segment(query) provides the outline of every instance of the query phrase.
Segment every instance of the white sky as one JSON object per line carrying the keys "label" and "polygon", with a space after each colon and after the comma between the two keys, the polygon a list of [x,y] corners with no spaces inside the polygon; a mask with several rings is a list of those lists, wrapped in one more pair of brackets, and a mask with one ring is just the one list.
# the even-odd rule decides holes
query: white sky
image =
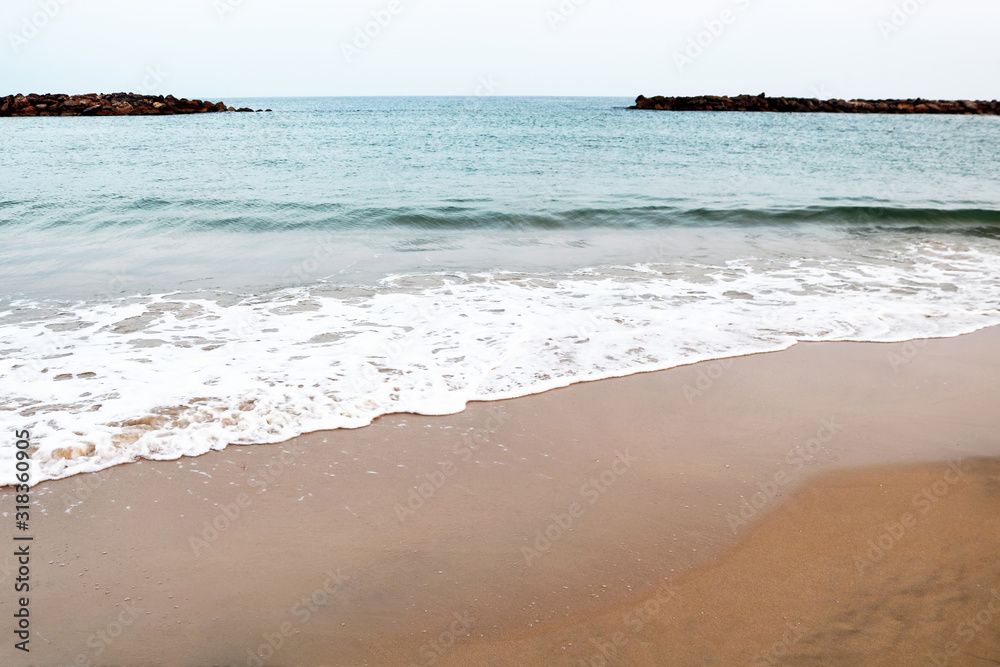
{"label": "white sky", "polygon": [[[470,95],[479,92],[514,95],[758,94],[818,97],[907,97],[992,99],[1000,97],[1000,3],[996,0],[710,0],[706,2],[637,0],[259,0],[0,0],[0,94],[39,92],[110,92],[129,90],[217,100],[243,96],[332,95]],[[398,10],[365,47],[346,59],[343,49],[376,13],[391,7]],[[702,31],[703,49],[679,68],[677,58]],[[716,22],[726,10],[728,23]]]}

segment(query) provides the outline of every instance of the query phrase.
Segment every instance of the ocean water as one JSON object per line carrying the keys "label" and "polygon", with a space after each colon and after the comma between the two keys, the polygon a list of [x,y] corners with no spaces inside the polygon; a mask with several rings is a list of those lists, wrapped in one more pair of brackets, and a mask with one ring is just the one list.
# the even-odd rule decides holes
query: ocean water
{"label": "ocean water", "polygon": [[[517,397],[571,384],[823,340],[892,341],[963,334],[1000,321],[1000,117],[628,112],[625,98],[471,98],[228,99],[227,103],[274,109],[273,113],[127,118],[0,118],[0,428],[32,430],[34,481],[101,469],[140,458],[169,459],[242,443],[274,443],[312,430],[360,427],[387,413],[449,414],[471,401]],[[0,483],[12,482],[13,438],[0,444]]]}

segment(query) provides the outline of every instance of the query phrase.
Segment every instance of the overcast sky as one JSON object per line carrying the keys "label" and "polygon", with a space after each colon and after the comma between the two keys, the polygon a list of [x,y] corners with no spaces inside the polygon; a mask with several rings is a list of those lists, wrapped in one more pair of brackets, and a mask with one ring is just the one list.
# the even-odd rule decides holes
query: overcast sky
{"label": "overcast sky", "polygon": [[770,95],[836,97],[999,98],[1000,77],[1000,1],[991,0],[436,0],[1,0],[0,92],[112,92],[126,90],[216,99],[245,96],[428,95],[608,95],[612,96],[765,93]]}

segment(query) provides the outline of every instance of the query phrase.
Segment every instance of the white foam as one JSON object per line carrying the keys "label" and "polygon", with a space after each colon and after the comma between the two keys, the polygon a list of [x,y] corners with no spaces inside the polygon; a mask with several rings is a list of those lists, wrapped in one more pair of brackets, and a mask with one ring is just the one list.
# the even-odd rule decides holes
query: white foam
{"label": "white foam", "polygon": [[[497,272],[474,275],[404,275],[388,277],[377,290],[352,294],[323,284],[244,299],[212,294],[164,294],[104,303],[82,303],[55,312],[45,303],[17,303],[0,316],[1,425],[6,432],[28,428],[38,449],[33,455],[33,482],[93,471],[140,458],[167,459],[203,453],[232,444],[278,442],[311,430],[364,427],[379,415],[398,412],[438,415],[460,412],[469,401],[517,397],[583,381],[626,375],[704,360],[786,348],[797,341],[840,340],[892,341],[961,334],[1000,322],[1000,254],[927,242],[866,259],[735,259],[718,266],[687,264],[592,268],[565,275],[531,275]],[[0,453],[0,484],[13,483],[13,442]]]}

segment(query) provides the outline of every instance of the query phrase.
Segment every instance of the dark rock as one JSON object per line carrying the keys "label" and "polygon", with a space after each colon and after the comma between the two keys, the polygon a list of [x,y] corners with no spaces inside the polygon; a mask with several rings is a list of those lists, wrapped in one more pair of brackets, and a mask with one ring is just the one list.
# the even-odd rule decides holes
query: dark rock
{"label": "dark rock", "polygon": [[[120,92],[106,95],[94,93],[81,95],[49,94],[40,95],[35,93],[25,95],[19,94],[0,97],[0,116],[75,115],[155,115],[237,111],[224,103],[197,100],[179,99],[171,95],[165,96],[138,95],[133,93]],[[246,107],[238,111],[253,111]]]}
{"label": "dark rock", "polygon": [[983,114],[1000,115],[1000,101],[948,101],[915,99],[911,100],[823,100],[804,98],[766,97],[763,93],[756,96],[742,94],[733,98],[722,96],[672,97],[655,96],[649,99],[643,95],[638,96],[634,105],[629,109],[652,110],[700,111],[742,111],[799,112],[909,114]]}

